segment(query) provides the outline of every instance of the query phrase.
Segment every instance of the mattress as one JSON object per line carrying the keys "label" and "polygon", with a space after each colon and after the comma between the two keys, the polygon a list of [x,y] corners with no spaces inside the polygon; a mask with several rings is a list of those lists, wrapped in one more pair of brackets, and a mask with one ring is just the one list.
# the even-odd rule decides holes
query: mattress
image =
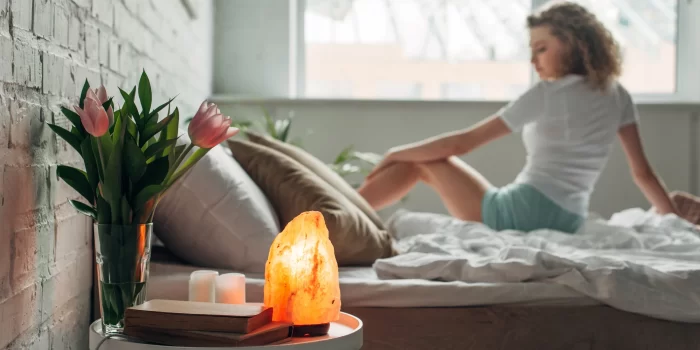
{"label": "mattress", "polygon": [[[549,283],[483,283],[445,282],[416,279],[399,279],[393,280],[379,279],[371,267],[339,268],[342,307],[454,307],[502,304],[547,305],[593,305],[599,303],[565,286]],[[165,262],[155,259],[151,264],[147,294],[149,299],[187,300],[189,275],[194,271],[202,268],[172,261]],[[261,274],[246,274],[246,301],[251,302],[263,302],[264,278]],[[236,272],[229,270],[217,270],[221,273]]]}

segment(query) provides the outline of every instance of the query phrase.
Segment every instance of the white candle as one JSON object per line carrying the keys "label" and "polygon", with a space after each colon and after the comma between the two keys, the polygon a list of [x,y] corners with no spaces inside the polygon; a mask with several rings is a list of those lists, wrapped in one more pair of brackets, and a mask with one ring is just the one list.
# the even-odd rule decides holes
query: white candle
{"label": "white candle", "polygon": [[215,302],[215,280],[218,275],[218,271],[206,270],[198,270],[191,273],[189,283],[189,301],[210,302]]}
{"label": "white candle", "polygon": [[238,273],[228,273],[216,277],[216,303],[237,304],[242,304],[246,302],[245,290],[246,286],[245,281],[245,275]]}

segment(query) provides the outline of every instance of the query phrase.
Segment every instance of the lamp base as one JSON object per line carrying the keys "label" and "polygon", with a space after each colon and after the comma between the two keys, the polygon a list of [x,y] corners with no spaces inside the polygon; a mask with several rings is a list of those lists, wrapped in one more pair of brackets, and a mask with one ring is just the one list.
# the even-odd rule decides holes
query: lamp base
{"label": "lamp base", "polygon": [[324,324],[308,325],[295,325],[293,328],[293,332],[292,337],[309,337],[322,336],[327,334],[330,327],[330,323],[322,323]]}

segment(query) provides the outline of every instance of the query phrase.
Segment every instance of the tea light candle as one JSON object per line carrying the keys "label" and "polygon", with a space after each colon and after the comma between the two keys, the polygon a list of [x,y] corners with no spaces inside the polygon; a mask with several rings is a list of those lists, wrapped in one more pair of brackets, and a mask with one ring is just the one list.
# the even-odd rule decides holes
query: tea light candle
{"label": "tea light candle", "polygon": [[215,281],[216,291],[216,303],[237,304],[242,304],[246,302],[245,290],[246,286],[245,281],[245,275],[238,273],[228,273],[216,277]]}
{"label": "tea light candle", "polygon": [[216,290],[215,285],[215,280],[218,275],[218,271],[206,270],[198,270],[191,273],[189,283],[189,301],[210,302],[215,302],[215,294]]}

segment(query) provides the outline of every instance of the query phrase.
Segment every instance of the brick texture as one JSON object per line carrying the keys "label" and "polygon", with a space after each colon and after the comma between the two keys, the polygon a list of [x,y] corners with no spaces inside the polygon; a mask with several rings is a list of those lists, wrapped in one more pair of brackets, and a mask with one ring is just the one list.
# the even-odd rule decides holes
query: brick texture
{"label": "brick texture", "polygon": [[135,85],[143,68],[149,75],[153,88],[155,105],[177,95],[175,102],[184,117],[190,116],[210,93],[211,79],[211,0],[192,1],[197,10],[196,18],[191,17],[178,0],[0,0],[0,350],[19,349],[86,349],[91,311],[93,249],[91,221],[74,210],[67,200],[79,198],[77,193],[54,175],[58,164],[82,167],[82,160],[66,142],[56,136],[45,124],[51,122],[67,128],[70,122],[60,113],[60,107],[74,104],[86,78],[92,86],[105,85],[118,103],[123,103],[116,87],[129,88]]}

